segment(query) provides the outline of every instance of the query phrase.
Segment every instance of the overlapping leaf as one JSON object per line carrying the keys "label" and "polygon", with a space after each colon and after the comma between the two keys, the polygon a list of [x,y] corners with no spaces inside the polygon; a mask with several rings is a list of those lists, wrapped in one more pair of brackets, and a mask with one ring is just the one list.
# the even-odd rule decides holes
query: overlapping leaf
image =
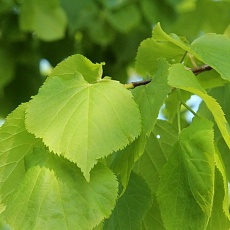
{"label": "overlapping leaf", "polygon": [[164,224],[167,229],[205,229],[208,223],[209,218],[211,214],[214,192],[214,171],[215,167],[214,162],[214,143],[213,145],[214,136],[211,122],[207,120],[199,118],[195,118],[190,126],[182,131],[180,135],[180,141],[175,145],[171,156],[161,172],[161,177],[159,188],[157,194],[157,199],[159,203]]}
{"label": "overlapping leaf", "polygon": [[103,230],[118,229],[135,230],[139,230],[141,226],[141,222],[148,209],[151,207],[151,193],[147,185],[141,177],[135,174],[131,174],[130,180],[126,190],[124,194],[119,199],[116,204],[116,206],[112,214],[109,219],[105,221]]}
{"label": "overlapping leaf", "polygon": [[26,104],[23,104],[20,106],[7,117],[5,124],[1,127],[0,132],[0,156],[1,160],[0,161],[0,188],[1,202],[7,205],[7,201],[10,199],[11,195],[20,183],[25,175],[24,159],[25,155],[32,151],[34,146],[40,141],[37,139],[25,129],[24,121]]}
{"label": "overlapping leaf", "polygon": [[27,127],[30,132],[41,138],[51,151],[63,156],[76,163],[81,169],[88,181],[89,179],[89,172],[96,163],[98,159],[107,156],[112,152],[123,148],[132,141],[140,134],[141,128],[140,113],[132,97],[131,93],[127,90],[118,82],[106,79],[102,80],[95,84],[90,84],[86,82],[80,73],[74,73],[71,79],[66,79],[59,77],[50,78],[41,88],[39,92],[28,105],[26,121]]}
{"label": "overlapping leaf", "polygon": [[105,218],[109,216],[114,206],[117,195],[117,189],[118,185],[115,177],[111,171],[103,165],[99,163],[92,171],[91,180],[88,184],[78,167],[74,164],[63,158],[50,153],[43,147],[36,148],[33,153],[26,157],[26,164],[27,172],[23,180],[18,188],[12,196],[3,214],[8,224],[16,230],[31,229],[54,229],[61,230],[78,229],[80,230],[91,229],[97,225]]}
{"label": "overlapping leaf", "polygon": [[169,66],[168,62],[164,59],[160,59],[158,62],[157,66],[157,70],[150,83],[144,86],[139,86],[132,90],[132,94],[134,95],[134,98],[139,107],[141,113],[142,119],[142,132],[148,136],[149,136],[153,129],[157,119],[160,109],[161,108],[171,89],[171,87],[167,85],[168,74],[168,70]]}
{"label": "overlapping leaf", "polygon": [[147,141],[144,153],[143,154],[135,166],[135,172],[141,175],[146,181],[151,189],[152,193],[156,193],[159,183],[159,178],[160,172],[165,163],[167,162],[168,158],[171,154],[172,148],[177,140],[177,132],[173,126],[166,121],[158,120],[153,131]]}
{"label": "overlapping leaf", "polygon": [[174,64],[176,65],[172,65],[169,69],[169,84],[172,86],[188,91],[197,95],[202,98],[211,112],[219,128],[228,147],[230,147],[230,134],[229,123],[227,122],[223,112],[220,106],[216,101],[215,99],[208,95],[204,89],[203,89],[194,75],[191,71],[187,71],[182,64]]}

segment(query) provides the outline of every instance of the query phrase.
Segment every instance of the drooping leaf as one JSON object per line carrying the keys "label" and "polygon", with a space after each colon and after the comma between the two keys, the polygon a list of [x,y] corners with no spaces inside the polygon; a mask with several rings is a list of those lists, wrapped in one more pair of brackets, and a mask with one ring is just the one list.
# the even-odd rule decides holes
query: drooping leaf
{"label": "drooping leaf", "polygon": [[7,223],[16,230],[27,229],[55,229],[60,230],[79,229],[91,229],[97,225],[105,218],[109,216],[114,206],[117,195],[117,189],[118,185],[115,176],[108,168],[101,164],[97,164],[92,171],[91,180],[88,184],[79,169],[76,165],[61,157],[55,155],[47,151],[44,147],[34,149],[36,150],[25,159],[27,172],[23,180],[12,196],[3,214]]}
{"label": "drooping leaf", "polygon": [[81,74],[88,83],[94,83],[102,78],[102,65],[105,63],[97,64],[99,63],[94,64],[88,59],[82,55],[78,54],[69,57],[57,65],[54,69],[51,74],[51,77],[56,76],[58,76],[67,79],[71,79],[73,75],[73,73],[77,72],[81,73]]}
{"label": "drooping leaf", "polygon": [[130,230],[139,230],[141,226],[142,219],[148,210],[151,206],[151,193],[147,185],[141,177],[133,173],[130,178],[129,183],[125,192],[119,199],[116,204],[116,206],[111,215],[109,219],[105,221],[103,230],[108,230],[112,229],[117,230],[123,229]]}
{"label": "drooping leaf", "polygon": [[139,135],[141,130],[140,113],[134,101],[130,92],[122,85],[118,82],[106,79],[104,79],[95,84],[90,84],[86,82],[80,73],[75,73],[70,80],[59,77],[54,77],[49,79],[41,88],[38,94],[31,101],[28,106],[26,120],[28,130],[36,136],[41,138],[51,151],[63,156],[76,163],[80,168],[88,181],[90,171],[96,163],[98,159],[106,156],[113,152],[123,148],[135,139]]}
{"label": "drooping leaf", "polygon": [[20,19],[20,26],[22,30],[27,31],[35,32],[38,37],[44,40],[49,41],[56,40],[64,37],[67,22],[64,10],[59,6],[59,1],[57,0],[43,1],[45,0],[24,0],[21,8]]}
{"label": "drooping leaf", "polygon": [[211,112],[214,117],[215,120],[226,143],[229,147],[230,148],[230,127],[228,122],[227,122],[223,112],[220,106],[216,101],[216,100],[209,96],[199,83],[195,76],[194,75],[191,71],[187,71],[182,64],[174,64],[176,65],[172,65],[169,69],[169,85],[188,91],[197,95],[202,98]]}
{"label": "drooping leaf", "polygon": [[11,199],[11,195],[23,179],[25,175],[24,159],[25,155],[31,152],[36,144],[41,141],[37,139],[25,129],[25,123],[24,125],[25,115],[25,109],[28,104],[22,104],[14,111],[8,116],[5,123],[0,129],[0,182],[0,191],[1,203],[6,204]]}
{"label": "drooping leaf", "polygon": [[215,184],[214,199],[213,204],[211,217],[210,217],[208,225],[206,229],[208,230],[219,229],[229,229],[230,227],[230,222],[228,218],[225,214],[223,210],[223,198],[225,195],[225,193],[223,183],[223,178],[219,170],[217,168],[215,171]]}
{"label": "drooping leaf", "polygon": [[214,146],[213,142],[214,138],[212,126],[211,122],[205,119],[195,118],[192,123],[188,128],[183,129],[180,135],[180,141],[175,144],[172,154],[162,170],[160,178],[160,184],[157,193],[157,198],[160,208],[164,224],[167,229],[205,229],[208,223],[209,218],[211,214],[214,192],[214,171],[215,167],[214,162]]}
{"label": "drooping leaf", "polygon": [[142,132],[149,136],[153,129],[159,113],[160,109],[161,108],[171,89],[171,87],[169,87],[167,83],[168,75],[168,71],[169,65],[166,60],[162,59],[160,59],[158,63],[157,70],[150,83],[146,85],[137,87],[133,90],[132,91],[133,96],[134,94],[134,98],[139,107],[141,113],[142,119]]}

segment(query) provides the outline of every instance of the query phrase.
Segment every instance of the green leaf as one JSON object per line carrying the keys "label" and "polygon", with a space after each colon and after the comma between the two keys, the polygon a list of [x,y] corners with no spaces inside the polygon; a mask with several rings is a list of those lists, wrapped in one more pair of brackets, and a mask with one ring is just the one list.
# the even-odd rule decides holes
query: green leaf
{"label": "green leaf", "polygon": [[195,57],[205,63],[209,65],[219,73],[223,79],[230,80],[230,71],[229,67],[230,59],[230,55],[225,55],[230,53],[230,39],[223,35],[213,34],[206,34],[201,37],[195,40],[191,45],[192,52]]}
{"label": "green leaf", "polygon": [[105,218],[109,216],[114,206],[117,195],[117,190],[118,184],[114,175],[108,168],[101,164],[96,165],[91,174],[91,180],[88,184],[84,178],[78,167],[74,164],[63,158],[48,152],[44,147],[36,148],[34,152],[27,157],[25,161],[27,170],[26,174],[22,182],[9,201],[4,214],[7,223],[14,229],[55,229],[59,230],[70,229],[91,229],[101,222]]}
{"label": "green leaf", "polygon": [[70,79],[65,79],[58,77],[50,78],[41,88],[38,94],[31,101],[28,106],[26,120],[27,129],[36,136],[41,138],[51,151],[63,156],[76,163],[80,168],[88,181],[90,171],[97,161],[97,159],[107,156],[112,152],[123,148],[131,142],[140,134],[141,128],[140,113],[134,101],[130,92],[120,83],[112,80],[104,79],[95,84],[90,84],[84,80],[81,74],[77,73]]}
{"label": "green leaf", "polygon": [[56,40],[64,37],[67,22],[65,13],[59,5],[59,0],[52,0],[48,1],[42,0],[25,0],[22,5],[20,15],[20,26],[22,30],[27,31],[35,32],[36,35],[41,39],[48,41]]}
{"label": "green leaf", "polygon": [[138,49],[138,51],[136,59],[136,71],[143,76],[144,76],[148,73],[152,75],[156,72],[158,66],[157,59],[164,57],[169,63],[174,63],[180,61],[184,53],[184,51],[173,44],[169,42],[164,43],[158,42],[154,39],[152,38],[148,38],[141,43]]}
{"label": "green leaf", "polygon": [[122,193],[124,192],[127,186],[129,181],[130,175],[136,162],[144,152],[146,142],[146,138],[143,134],[143,132],[140,136],[125,148],[113,154],[110,160],[110,167],[112,168],[116,175],[118,175],[121,181],[122,187],[123,185],[123,189]]}
{"label": "green leaf", "polygon": [[223,176],[217,168],[216,167],[215,174],[215,184],[214,199],[213,204],[211,217],[210,217],[208,225],[206,229],[208,230],[221,229],[229,229],[230,227],[230,222],[223,210],[223,197],[226,196],[226,192],[224,187],[223,184]]}
{"label": "green leaf", "polygon": [[187,128],[183,129],[180,135],[180,141],[175,144],[172,154],[162,170],[160,177],[160,184],[157,193],[157,198],[161,211],[163,221],[166,229],[205,229],[208,223],[209,218],[211,214],[214,192],[214,171],[215,167],[214,162],[214,143],[213,145],[214,136],[211,122],[207,120],[199,118],[194,118],[192,124]]}
{"label": "green leaf", "polygon": [[155,196],[153,196],[152,206],[148,211],[143,219],[142,223],[142,227],[141,230],[152,230],[154,225],[154,229],[159,230],[165,230],[161,216],[160,210]]}
{"label": "green leaf", "polygon": [[144,181],[141,177],[133,173],[131,175],[129,183],[125,192],[119,199],[116,204],[116,206],[111,215],[109,219],[105,221],[104,230],[108,230],[112,229],[117,230],[123,229],[128,230],[139,230],[141,226],[141,222],[148,209],[151,207],[151,193],[148,187]]}
{"label": "green leaf", "polygon": [[167,162],[168,158],[171,154],[172,148],[177,140],[177,132],[173,126],[166,121],[158,120],[153,131],[147,141],[144,153],[143,154],[138,161],[135,166],[135,172],[143,177],[147,183],[153,193],[156,193],[159,183],[159,178],[160,172],[165,163]]}
{"label": "green leaf", "polygon": [[94,83],[99,80],[101,79],[103,70],[102,69],[102,65],[104,65],[104,63],[98,64],[99,63],[93,64],[90,60],[79,54],[77,54],[69,57],[57,65],[54,69],[51,74],[51,77],[56,76],[62,77],[62,78],[66,79],[70,79],[72,78],[74,73],[77,72],[81,73],[81,74],[88,83]]}
{"label": "green leaf", "polygon": [[5,204],[11,199],[11,195],[20,183],[25,175],[24,160],[25,155],[31,152],[36,145],[39,140],[37,139],[25,129],[24,121],[26,104],[22,104],[8,116],[4,124],[0,129],[0,159],[1,157],[0,166],[0,185],[1,203]]}
{"label": "green leaf", "polygon": [[229,148],[230,148],[230,132],[229,123],[227,122],[223,112],[220,106],[216,101],[216,100],[209,96],[206,92],[201,86],[195,76],[191,71],[187,71],[182,64],[174,64],[176,65],[172,65],[169,69],[169,85],[178,88],[188,91],[201,97],[206,104],[208,108],[211,112],[222,134],[225,141]]}
{"label": "green leaf", "polygon": [[167,83],[168,76],[168,72],[169,64],[164,59],[160,59],[158,63],[157,70],[150,83],[146,85],[137,87],[132,90],[132,94],[134,95],[134,98],[139,107],[141,113],[142,119],[142,126],[143,124],[142,132],[148,136],[149,136],[153,129],[157,119],[160,109],[162,106],[167,96],[171,90],[171,86],[170,88]]}

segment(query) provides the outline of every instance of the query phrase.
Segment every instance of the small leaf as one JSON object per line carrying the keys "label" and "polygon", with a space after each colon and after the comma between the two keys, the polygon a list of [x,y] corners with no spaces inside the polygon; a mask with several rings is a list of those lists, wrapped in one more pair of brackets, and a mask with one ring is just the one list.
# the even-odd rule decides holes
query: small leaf
{"label": "small leaf", "polygon": [[34,31],[37,36],[42,39],[48,41],[56,40],[64,37],[67,22],[65,13],[59,5],[59,1],[57,0],[44,1],[36,0],[25,0],[22,4],[20,15],[20,26],[22,30],[27,31]]}
{"label": "small leaf", "polygon": [[129,230],[139,230],[141,226],[141,222],[148,209],[151,207],[151,193],[148,187],[144,181],[141,177],[133,173],[131,175],[129,183],[125,192],[119,199],[116,204],[116,206],[112,214],[109,219],[105,221],[104,230],[116,229],[118,230],[122,229]]}
{"label": "small leaf", "polygon": [[3,213],[7,223],[15,230],[32,229],[41,229],[48,230],[52,229],[61,230],[78,229],[80,230],[91,229],[97,225],[105,218],[109,216],[114,206],[117,195],[117,189],[118,185],[115,177],[109,169],[101,164],[96,165],[91,174],[91,180],[88,184],[77,166],[65,159],[48,152],[43,146],[35,149],[34,153],[29,155],[26,159],[27,171],[24,179],[9,201],[5,211]]}
{"label": "small leaf", "polygon": [[97,159],[107,156],[112,152],[123,148],[131,142],[140,134],[141,128],[140,113],[133,99],[131,94],[123,85],[118,82],[106,79],[102,80],[95,84],[90,84],[84,80],[81,74],[77,73],[70,79],[65,79],[58,77],[52,77],[42,86],[38,94],[31,101],[28,106],[26,120],[27,129],[36,136],[41,138],[51,151],[63,156],[76,163],[81,169],[88,181],[89,179],[89,173],[93,166],[97,163]]}
{"label": "small leaf", "polygon": [[71,79],[73,75],[73,73],[77,72],[81,73],[81,74],[88,83],[94,83],[102,78],[102,65],[105,63],[97,64],[99,63],[94,64],[88,59],[82,55],[78,54],[69,57],[57,65],[54,69],[51,74],[51,77],[56,76],[63,77],[61,78]]}
{"label": "small leaf", "polygon": [[205,229],[208,223],[209,218],[211,214],[214,192],[214,171],[215,167],[214,162],[214,143],[213,145],[214,136],[211,122],[207,120],[199,118],[194,118],[192,124],[187,128],[183,129],[180,135],[180,141],[174,145],[173,152],[168,161],[162,169],[160,177],[160,184],[157,193],[157,198],[161,211],[163,221],[166,229]]}
{"label": "small leaf", "polygon": [[216,100],[209,96],[199,83],[194,74],[190,71],[186,70],[182,64],[174,64],[176,65],[172,65],[169,69],[169,85],[178,88],[188,91],[201,97],[206,104],[208,108],[211,112],[225,141],[229,148],[230,148],[230,138],[229,123],[228,123],[220,106],[216,101]]}

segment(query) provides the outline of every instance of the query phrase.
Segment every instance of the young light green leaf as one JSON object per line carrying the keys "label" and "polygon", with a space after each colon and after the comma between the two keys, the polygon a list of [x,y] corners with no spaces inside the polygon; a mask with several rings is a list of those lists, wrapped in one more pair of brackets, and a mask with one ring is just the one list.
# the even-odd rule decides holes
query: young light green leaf
{"label": "young light green leaf", "polygon": [[28,104],[22,104],[8,116],[5,123],[0,129],[0,182],[0,191],[1,201],[4,205],[10,199],[11,195],[20,183],[22,180],[25,174],[24,159],[25,155],[32,151],[34,146],[41,141],[37,139],[25,129],[24,121],[25,119],[25,109]]}
{"label": "young light green leaf", "polygon": [[63,158],[48,152],[45,148],[41,147],[36,149],[26,160],[27,171],[24,179],[9,201],[6,209],[3,214],[7,223],[15,230],[38,229],[50,230],[51,229],[61,230],[78,229],[80,230],[91,229],[100,223],[104,218],[108,218],[114,206],[117,195],[117,190],[118,184],[114,175],[108,168],[101,164],[97,164],[92,171],[91,180],[88,184],[84,178],[78,167],[74,164]]}
{"label": "young light green leaf", "polygon": [[81,74],[77,73],[70,79],[65,79],[58,77],[50,78],[41,88],[38,94],[31,101],[28,106],[26,120],[27,129],[36,136],[42,138],[45,144],[53,151],[59,155],[61,155],[74,162],[80,167],[88,181],[90,171],[96,163],[98,159],[106,156],[113,152],[123,148],[131,142],[140,134],[141,126],[140,113],[137,106],[134,101],[131,94],[123,85],[118,82],[106,79],[102,80],[95,84],[90,84],[84,80]]}
{"label": "young light green leaf", "polygon": [[142,132],[148,136],[149,136],[153,129],[157,119],[160,109],[161,108],[171,89],[171,87],[169,87],[167,83],[168,79],[168,70],[169,66],[168,62],[164,59],[160,59],[158,62],[157,70],[150,83],[146,85],[137,87],[132,90],[132,94],[134,95],[134,99],[138,105],[141,113],[142,119]]}
{"label": "young light green leaf", "polygon": [[151,206],[151,193],[147,185],[141,177],[133,173],[131,175],[129,183],[125,192],[119,199],[116,204],[116,206],[111,215],[109,219],[105,221],[103,230],[117,229],[117,230],[121,229],[130,230],[140,230],[142,220],[147,211]]}
{"label": "young light green leaf", "polygon": [[159,188],[157,192],[157,199],[160,207],[163,220],[166,229],[179,229],[205,229],[208,223],[209,218],[211,214],[214,192],[214,172],[215,168],[214,161],[214,143],[213,145],[214,136],[211,122],[205,119],[195,118],[192,123],[188,128],[182,130],[179,142],[175,144],[173,152],[168,161],[163,168],[161,172]]}
{"label": "young light green leaf", "polygon": [[27,31],[33,31],[40,38],[47,41],[56,40],[64,37],[66,27],[67,23],[65,12],[63,10],[59,5],[59,1],[57,0],[44,1],[36,0],[31,1],[29,0],[25,0],[22,4],[20,15],[20,26],[22,30]]}
{"label": "young light green leaf", "polygon": [[92,83],[94,83],[102,78],[102,65],[105,63],[97,64],[99,63],[94,64],[88,59],[82,55],[78,54],[69,57],[57,65],[54,69],[51,74],[51,77],[56,76],[63,77],[61,78],[71,79],[73,75],[73,73],[77,72],[81,73],[81,74],[87,82]]}
{"label": "young light green leaf", "polygon": [[186,70],[182,64],[174,64],[176,65],[172,65],[169,69],[169,75],[168,79],[171,86],[185,90],[197,95],[202,98],[211,112],[222,134],[225,141],[229,148],[230,148],[230,132],[229,123],[227,122],[223,112],[220,106],[216,101],[216,100],[209,96],[206,92],[201,86],[195,76],[191,71]]}
{"label": "young light green leaf", "polygon": [[164,41],[164,42],[156,40],[154,37],[145,40],[141,43],[138,49],[138,51],[136,59],[136,68],[137,72],[141,74],[144,78],[145,77],[147,73],[154,75],[158,67],[158,63],[157,60],[162,57],[166,59],[169,63],[172,63],[179,62],[183,56],[183,55],[185,51],[176,45],[169,41]]}

